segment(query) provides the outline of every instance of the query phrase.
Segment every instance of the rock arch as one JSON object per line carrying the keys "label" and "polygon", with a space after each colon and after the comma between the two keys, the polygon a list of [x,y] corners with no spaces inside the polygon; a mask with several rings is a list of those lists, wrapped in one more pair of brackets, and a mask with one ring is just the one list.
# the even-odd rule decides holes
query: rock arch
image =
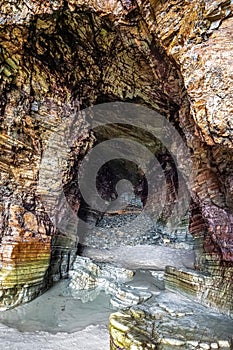
{"label": "rock arch", "polygon": [[[232,34],[231,1],[223,2],[211,7],[208,2],[199,0],[195,5],[191,3],[137,1],[133,2],[111,1],[106,2],[59,1],[55,4],[38,2],[20,2],[16,5],[10,1],[2,5],[1,38],[1,153],[1,182],[2,188],[1,217],[1,259],[2,307],[12,306],[32,298],[46,288],[52,281],[66,275],[70,260],[75,252],[75,243],[67,241],[65,237],[61,237],[51,223],[37,194],[38,172],[43,150],[52,131],[65,118],[81,109],[105,100],[138,101],[156,110],[170,120],[182,134],[184,140],[192,152],[193,162],[197,175],[192,186],[192,199],[190,229],[196,240],[200,254],[197,264],[198,268],[218,278],[219,285],[209,293],[209,304],[221,304],[219,308],[232,310],[231,294],[232,286],[232,221],[232,121],[231,115],[232,87],[231,77],[228,67],[231,57]],[[88,132],[88,120],[82,120],[78,126],[81,136],[73,150],[69,167],[64,172],[64,179],[68,180],[74,170],[74,158],[79,160],[94,143],[94,136]],[[214,299],[221,288],[224,297],[221,302]],[[80,204],[76,200],[77,211]]]}

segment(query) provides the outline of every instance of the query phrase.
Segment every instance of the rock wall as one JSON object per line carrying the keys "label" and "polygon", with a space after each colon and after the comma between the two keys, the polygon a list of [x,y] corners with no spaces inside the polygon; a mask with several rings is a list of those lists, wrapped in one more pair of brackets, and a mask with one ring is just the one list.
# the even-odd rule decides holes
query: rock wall
{"label": "rock wall", "polygon": [[[184,121],[180,119],[194,156],[193,158],[197,174],[193,188],[193,191],[198,198],[201,210],[201,214],[208,227],[208,237],[205,243],[205,249],[213,252],[215,246],[225,261],[232,261],[232,206],[231,202],[232,192],[231,184],[232,172],[232,120],[231,116],[232,86],[231,62],[232,46],[232,35],[231,30],[233,23],[231,16],[232,7],[231,2],[205,2],[201,1],[196,4],[188,4],[184,11],[178,10],[181,5],[177,3],[172,6],[166,2],[158,6],[155,14],[158,24],[155,30],[168,54],[175,59],[180,68],[190,103],[190,117]],[[191,231],[196,232],[197,228],[194,215],[191,226]],[[175,21],[170,23],[172,17]]]}
{"label": "rock wall", "polygon": [[[233,158],[232,145],[232,110],[230,106],[232,102],[232,76],[231,72],[232,58],[232,1],[219,1],[215,2],[199,1],[195,3],[174,1],[170,2],[155,2],[154,11],[146,16],[149,30],[155,33],[169,57],[173,58],[177,64],[182,75],[190,106],[190,116],[183,118],[181,112],[179,119],[181,127],[187,138],[188,145],[192,150],[195,173],[194,183],[192,187],[193,199],[191,206],[190,231],[196,240],[197,263],[196,268],[216,276],[209,286],[204,283],[205,297],[199,295],[199,299],[215,306],[219,306],[227,311],[232,309],[227,300],[231,301],[232,285],[232,203],[232,162]],[[168,285],[175,284],[179,288],[186,289],[180,286],[187,279],[180,276],[184,273],[180,270],[175,277],[168,272],[167,277]],[[193,279],[188,288],[192,285]]]}
{"label": "rock wall", "polygon": [[[42,202],[38,176],[42,157],[51,133],[79,110],[91,105],[107,101],[129,101],[147,105],[166,117],[176,126],[192,153],[194,179],[190,190],[192,195],[190,229],[196,241],[197,259],[196,268],[214,275],[227,284],[227,294],[232,291],[233,234],[232,195],[233,191],[232,168],[233,153],[232,144],[232,74],[230,68],[232,64],[232,2],[199,0],[195,2],[187,1],[76,1],[72,0],[51,2],[29,1],[6,1],[0,6],[1,74],[1,179],[1,259],[2,307],[11,306],[34,297],[53,280],[63,276],[68,268],[77,243],[60,232],[50,220]],[[89,120],[77,120],[76,126],[80,136],[72,149],[68,165],[64,163],[63,177],[67,198],[77,213],[80,201],[78,188],[74,187],[75,173],[81,159],[95,141],[93,135],[88,132]],[[18,291],[27,290],[27,297],[6,297],[13,294],[13,289]],[[34,269],[25,280],[22,276],[31,263]],[[59,202],[50,202],[59,206]],[[57,149],[51,150],[56,155]]]}

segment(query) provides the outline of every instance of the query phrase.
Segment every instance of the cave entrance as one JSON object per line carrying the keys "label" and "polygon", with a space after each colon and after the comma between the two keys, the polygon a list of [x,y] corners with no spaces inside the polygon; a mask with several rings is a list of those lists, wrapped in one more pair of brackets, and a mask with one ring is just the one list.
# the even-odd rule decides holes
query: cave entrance
{"label": "cave entrance", "polygon": [[[110,140],[126,140],[130,143],[131,151],[137,155],[137,162],[127,160],[127,149],[124,150],[125,158],[117,158],[113,155],[111,159],[104,163],[99,167],[96,178],[96,188],[99,195],[106,203],[105,210],[98,209],[98,200],[94,193],[89,204],[81,195],[80,207],[78,213],[79,218],[89,224],[84,227],[81,222],[78,227],[79,245],[79,253],[85,255],[85,248],[91,248],[100,249],[124,246],[151,245],[192,247],[193,241],[188,229],[189,219],[189,214],[188,210],[184,213],[175,229],[166,224],[177,200],[177,193],[179,189],[179,182],[176,165],[172,155],[162,142],[152,134],[144,129],[121,123],[108,123],[92,130],[95,138],[94,148],[105,143]],[[146,174],[140,164],[146,158],[145,149],[149,150],[156,160],[153,169],[150,165]],[[115,145],[107,144],[108,153],[111,154]],[[152,184],[149,189],[147,178],[151,176]],[[163,188],[161,192],[161,181],[158,177],[163,177]],[[140,153],[136,148],[139,143]],[[161,209],[158,216],[158,205]]]}

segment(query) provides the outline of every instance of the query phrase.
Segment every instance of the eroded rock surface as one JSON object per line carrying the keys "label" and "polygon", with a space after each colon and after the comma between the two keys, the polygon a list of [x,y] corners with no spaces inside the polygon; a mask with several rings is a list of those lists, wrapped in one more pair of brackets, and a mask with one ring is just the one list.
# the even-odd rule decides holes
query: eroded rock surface
{"label": "eroded rock surface", "polygon": [[73,268],[70,272],[71,282],[70,280],[69,286],[72,296],[85,302],[89,300],[94,300],[101,291],[111,295],[110,303],[116,309],[120,308],[121,309],[129,308],[130,306],[140,304],[149,299],[153,295],[147,290],[143,291],[137,288],[133,288],[124,283],[133,279],[134,273],[132,270],[112,266],[109,264],[97,264],[88,258],[77,257],[74,264]]}
{"label": "eroded rock surface", "polygon": [[[54,131],[82,109],[95,104],[110,101],[128,101],[146,105],[162,114],[176,126],[190,150],[192,155],[194,177],[189,189],[192,199],[190,210],[190,231],[194,237],[197,259],[196,268],[217,278],[219,284],[232,293],[233,234],[233,196],[232,164],[233,158],[232,135],[232,88],[232,1],[124,1],[50,1],[5,1],[0,5],[1,75],[1,156],[0,160],[1,174],[1,212],[0,216],[1,232],[1,284],[2,290],[1,307],[9,307],[31,299],[55,280],[66,275],[75,253],[77,241],[58,229],[49,217],[42,200],[42,195],[47,195],[50,205],[59,208],[61,218],[64,211],[60,199],[43,190],[39,185],[39,169],[48,140]],[[80,199],[76,172],[83,157],[96,141],[95,136],[89,132],[90,122],[84,116],[74,124],[79,136],[67,158],[60,166],[66,196],[75,213],[79,211]],[[50,151],[51,166],[56,168],[55,158],[59,148],[58,142]],[[167,189],[171,194],[168,200],[175,200],[175,183],[167,181]],[[229,302],[229,297],[224,294],[219,308],[225,309]],[[56,180],[51,186],[59,191]],[[44,180],[50,181],[49,170]]]}
{"label": "eroded rock surface", "polygon": [[189,301],[177,295],[170,293],[158,295],[152,307],[148,306],[135,307],[127,312],[118,312],[110,316],[111,350],[122,349],[159,349],[163,350],[182,349],[222,349],[226,350],[232,348],[232,323],[226,318],[219,317],[219,314],[210,313],[204,308]]}

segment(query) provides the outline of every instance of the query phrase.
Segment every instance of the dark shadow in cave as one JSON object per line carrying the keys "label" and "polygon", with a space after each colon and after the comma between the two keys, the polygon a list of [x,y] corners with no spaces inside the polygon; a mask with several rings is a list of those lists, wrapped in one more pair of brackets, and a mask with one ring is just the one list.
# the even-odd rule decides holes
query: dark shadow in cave
{"label": "dark shadow in cave", "polygon": [[[91,241],[88,237],[92,237],[97,227],[110,227],[110,231],[116,225],[119,229],[125,225],[125,220],[130,223],[144,210],[148,200],[148,186],[146,176],[140,167],[133,163],[124,159],[113,159],[102,166],[99,170],[96,180],[96,187],[102,199],[108,202],[108,207],[105,212],[93,210],[91,205],[86,203],[81,194],[80,207],[78,213],[79,218],[89,224],[90,228],[84,231],[82,224],[78,227],[79,243],[78,254],[82,253],[82,246],[91,245]],[[156,158],[163,172],[165,179],[166,204],[163,209],[160,217],[153,217],[153,207],[149,207],[147,213],[153,222],[153,228],[144,239],[137,240],[140,244],[154,244],[166,242],[170,239],[174,243],[179,235],[179,240],[185,241],[190,240],[188,233],[188,218],[186,217],[181,219],[181,233],[173,232],[169,239],[165,229],[162,233],[170,214],[174,207],[179,187],[177,168],[173,157],[163,144],[155,137],[143,129],[135,128],[130,125],[124,124],[106,124],[93,130],[96,141],[93,147],[109,139],[122,137],[134,140],[149,148]],[[118,196],[116,188],[119,181],[127,180],[132,184],[133,190],[133,195],[130,199],[126,191],[124,196],[127,197],[124,209],[120,211],[114,211],[114,202]],[[117,245],[125,244],[124,237],[121,239],[115,237]],[[133,240],[127,244],[137,244],[137,241]],[[100,232],[97,232],[100,242],[102,238]],[[156,186],[156,178],[154,192],[159,190]],[[93,203],[96,201],[93,196]]]}

